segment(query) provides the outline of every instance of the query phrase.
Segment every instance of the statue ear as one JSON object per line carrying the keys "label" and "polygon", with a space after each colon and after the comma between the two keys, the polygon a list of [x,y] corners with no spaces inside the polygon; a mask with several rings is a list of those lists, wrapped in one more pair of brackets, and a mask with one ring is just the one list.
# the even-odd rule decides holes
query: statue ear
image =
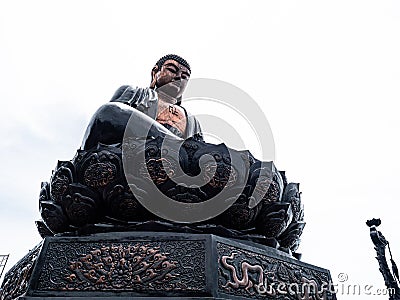
{"label": "statue ear", "polygon": [[151,73],[151,81],[150,88],[154,89],[156,86],[156,74],[158,71],[158,67],[159,66],[155,65],[152,70]]}
{"label": "statue ear", "polygon": [[176,105],[179,105],[180,106],[182,102],[182,96],[178,97],[177,100]]}

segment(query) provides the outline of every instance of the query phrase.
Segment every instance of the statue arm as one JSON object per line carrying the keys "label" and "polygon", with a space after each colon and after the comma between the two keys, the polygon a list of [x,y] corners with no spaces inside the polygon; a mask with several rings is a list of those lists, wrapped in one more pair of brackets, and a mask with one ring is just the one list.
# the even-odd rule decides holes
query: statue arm
{"label": "statue arm", "polygon": [[193,126],[193,131],[192,135],[196,140],[204,142],[204,140],[202,130],[199,121],[193,116],[192,115],[194,125]]}
{"label": "statue arm", "polygon": [[185,138],[189,138],[192,137],[196,140],[199,141],[204,142],[204,140],[202,130],[199,122],[196,117],[187,112],[187,110],[183,107],[182,107],[184,110],[186,115],[187,123],[186,134]]}

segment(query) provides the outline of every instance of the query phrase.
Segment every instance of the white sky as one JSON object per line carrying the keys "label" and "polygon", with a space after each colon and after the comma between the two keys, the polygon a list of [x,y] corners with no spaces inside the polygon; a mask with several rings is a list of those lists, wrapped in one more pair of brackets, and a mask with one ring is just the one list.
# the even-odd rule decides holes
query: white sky
{"label": "white sky", "polygon": [[[399,110],[397,103],[400,97],[400,5],[398,1],[337,0],[333,1],[200,1],[196,2],[178,1],[0,1],[0,132],[1,140],[0,155],[2,159],[0,189],[0,254],[11,254],[7,270],[40,241],[33,222],[39,218],[38,199],[41,181],[48,181],[57,160],[70,160],[80,144],[86,126],[95,109],[109,100],[116,88],[123,84],[147,86],[150,79],[150,69],[158,58],[170,52],[184,56],[192,65],[192,76],[220,79],[236,85],[254,98],[267,116],[275,138],[277,168],[287,171],[289,181],[300,182],[307,222],[300,249],[303,254],[303,261],[330,269],[335,282],[338,273],[348,273],[348,284],[373,284],[375,289],[384,287],[365,220],[379,216],[383,222],[380,228],[390,242],[395,259],[400,263],[400,241],[396,234],[399,227],[398,182],[400,178]],[[338,295],[338,299],[387,299],[387,296],[350,296]]]}

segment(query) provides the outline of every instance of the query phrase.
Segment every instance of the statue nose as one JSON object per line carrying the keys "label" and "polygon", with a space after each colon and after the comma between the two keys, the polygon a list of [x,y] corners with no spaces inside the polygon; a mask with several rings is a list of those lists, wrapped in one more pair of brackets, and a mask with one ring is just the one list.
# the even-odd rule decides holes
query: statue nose
{"label": "statue nose", "polygon": [[180,80],[182,77],[182,72],[178,71],[175,75],[174,79],[176,80]]}

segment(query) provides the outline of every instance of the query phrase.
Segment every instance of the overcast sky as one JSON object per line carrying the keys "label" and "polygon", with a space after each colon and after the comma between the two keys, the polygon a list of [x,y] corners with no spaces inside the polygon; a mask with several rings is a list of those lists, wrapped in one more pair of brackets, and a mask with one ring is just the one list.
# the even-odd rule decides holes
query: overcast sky
{"label": "overcast sky", "polygon": [[[85,128],[96,108],[109,100],[116,88],[123,84],[148,86],[152,67],[158,58],[168,53],[176,53],[186,58],[192,64],[192,78],[213,78],[228,82],[247,92],[260,106],[268,120],[274,135],[276,151],[276,166],[281,170],[286,170],[289,181],[300,182],[307,223],[299,251],[303,253],[303,261],[330,269],[335,281],[339,273],[347,273],[349,284],[374,285],[374,289],[384,287],[365,220],[374,217],[382,218],[381,229],[390,242],[394,257],[400,264],[400,241],[397,235],[400,168],[399,116],[400,82],[400,5],[398,1],[339,0],[335,1],[200,1],[196,2],[177,1],[0,1],[0,96],[2,107],[0,111],[1,156],[0,207],[0,254],[11,253],[7,270],[40,241],[33,221],[39,219],[38,198],[41,181],[48,181],[57,161],[71,159],[80,145]],[[387,296],[347,296],[338,294],[338,299],[387,299]],[[257,152],[255,144],[248,149]],[[218,114],[223,118],[224,110]]]}

